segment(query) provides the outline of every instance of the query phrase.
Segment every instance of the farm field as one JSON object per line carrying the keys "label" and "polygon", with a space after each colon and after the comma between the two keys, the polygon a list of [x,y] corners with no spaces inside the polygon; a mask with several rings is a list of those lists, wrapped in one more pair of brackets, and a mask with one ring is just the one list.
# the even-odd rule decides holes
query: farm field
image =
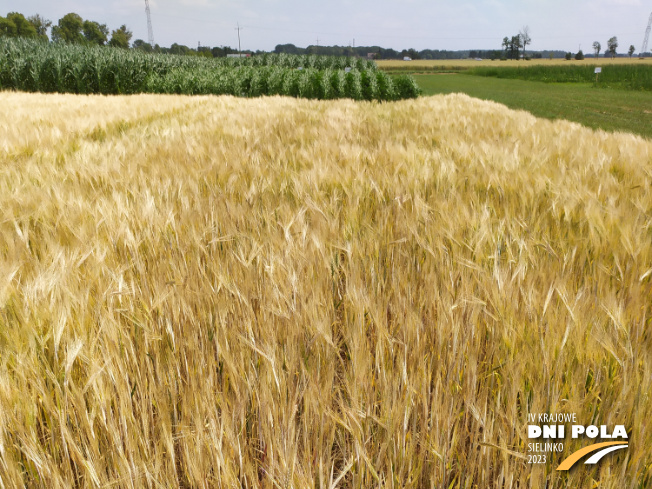
{"label": "farm field", "polygon": [[[640,488],[652,486],[652,400],[648,389],[652,375],[652,141],[632,134],[595,131],[569,121],[551,121],[462,94],[431,96],[391,103],[230,97],[143,95],[107,97],[0,92],[0,138],[0,479],[5,487],[101,487],[490,488]],[[626,425],[630,446],[593,465],[558,473],[557,465],[585,441],[571,440],[542,464],[527,464],[527,414],[574,412],[582,424]]]}
{"label": "farm field", "polygon": [[30,92],[88,94],[137,94],[141,93],[199,95],[232,95],[242,97],[281,95],[313,99],[395,100],[418,97],[418,88],[412,78],[406,75],[392,77],[376,68],[375,62],[357,58],[308,55],[266,54],[248,58],[214,58],[153,54],[101,46],[46,43],[37,40],[0,38],[0,89]]}
{"label": "farm field", "polygon": [[652,98],[650,92],[594,88],[591,84],[571,83],[558,84],[519,80],[450,74],[452,75],[413,75],[425,95],[444,94],[461,92],[477,98],[499,102],[513,109],[527,110],[536,116],[552,119],[565,119],[577,122],[592,128],[610,131],[624,131],[638,134],[652,139]]}
{"label": "farm field", "polygon": [[631,58],[616,58],[612,59],[600,57],[601,58],[586,58],[583,60],[566,60],[561,58],[549,59],[531,59],[530,61],[518,60],[504,60],[506,61],[485,59],[478,61],[473,59],[427,60],[415,60],[406,62],[401,60],[377,60],[376,63],[379,69],[388,71],[399,70],[404,70],[416,73],[420,70],[447,69],[464,70],[479,67],[523,67],[536,65],[549,66],[584,66],[597,64],[598,66],[621,65],[626,65],[630,64],[637,65],[643,64],[648,65],[652,65],[652,57],[643,59]]}

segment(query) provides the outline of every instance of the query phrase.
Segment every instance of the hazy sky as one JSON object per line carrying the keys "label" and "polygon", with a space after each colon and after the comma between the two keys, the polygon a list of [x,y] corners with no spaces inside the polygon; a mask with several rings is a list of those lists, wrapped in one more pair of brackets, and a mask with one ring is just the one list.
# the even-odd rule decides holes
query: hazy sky
{"label": "hazy sky", "polygon": [[[618,53],[625,53],[632,43],[639,51],[652,7],[652,2],[640,0],[465,0],[449,1],[403,0],[240,0],[150,0],[155,43],[165,47],[175,42],[193,47],[199,42],[204,46],[238,45],[236,23],[240,23],[242,49],[272,50],[276,44],[292,43],[302,47],[312,44],[341,45],[376,45],[399,50],[412,47],[419,49],[500,49],[502,37],[514,35],[525,25],[529,26],[532,39],[531,50],[555,49],[576,52],[580,46],[585,53],[590,52],[593,41],[599,41],[605,48],[608,37],[617,36],[619,41]],[[38,13],[56,23],[67,12],[76,12],[84,18],[107,24],[111,30],[124,23],[134,32],[134,39],[148,40],[144,0],[108,0],[104,1],[58,0],[0,0],[0,16],[15,10],[27,15]]]}

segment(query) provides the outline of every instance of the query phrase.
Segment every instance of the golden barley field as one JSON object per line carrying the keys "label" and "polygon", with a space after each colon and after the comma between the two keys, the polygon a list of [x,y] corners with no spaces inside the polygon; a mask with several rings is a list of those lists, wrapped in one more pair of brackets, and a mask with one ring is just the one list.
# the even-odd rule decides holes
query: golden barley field
{"label": "golden barley field", "polygon": [[526,60],[507,60],[503,61],[499,60],[483,59],[479,61],[471,59],[429,60],[413,60],[408,62],[401,60],[377,60],[376,63],[380,69],[390,70],[398,68],[405,69],[409,68],[417,71],[420,69],[430,70],[434,68],[451,68],[460,69],[482,67],[511,67],[520,66],[524,67],[536,65],[551,66],[555,66],[559,65],[570,66],[595,65],[599,66],[622,65],[632,65],[637,66],[643,64],[647,65],[652,64],[652,58],[648,58],[640,59],[635,57],[631,58],[586,58],[583,60],[566,60],[562,58],[549,59],[547,58]]}
{"label": "golden barley field", "polygon": [[[98,97],[1,93],[0,99],[0,487],[61,488],[578,488],[643,488],[652,486],[652,142],[633,135],[593,131],[565,121],[552,122],[459,94],[391,103],[165,96]],[[562,459],[588,442],[567,439],[562,453],[552,453],[544,464],[528,464],[528,413],[575,413],[582,424],[626,426],[629,446],[595,464],[555,471]]]}

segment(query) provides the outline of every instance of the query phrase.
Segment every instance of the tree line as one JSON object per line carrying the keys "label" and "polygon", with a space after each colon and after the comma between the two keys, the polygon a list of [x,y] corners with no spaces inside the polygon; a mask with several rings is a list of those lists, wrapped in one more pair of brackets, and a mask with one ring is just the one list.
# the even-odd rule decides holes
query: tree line
{"label": "tree line", "polygon": [[[0,17],[0,37],[38,38],[45,41],[64,42],[75,44],[106,45],[123,48],[132,48],[146,52],[218,58],[238,53],[237,49],[226,46],[215,47],[201,46],[193,48],[174,42],[169,48],[150,44],[140,38],[130,44],[133,34],[124,24],[111,32],[106,24],[91,20],[85,20],[76,13],[68,13],[55,24],[37,14],[26,18],[22,13],[11,12],[5,17]],[[419,51],[412,49],[406,49],[399,51],[378,46],[325,46],[311,45],[306,48],[298,47],[293,44],[278,44],[273,53],[306,54],[353,57],[371,57],[375,59],[402,59],[407,56],[413,59],[462,59],[470,55],[468,50],[456,51],[427,49]],[[262,54],[263,51],[242,50],[243,54]],[[48,38],[48,31],[51,27],[51,36]]]}
{"label": "tree line", "polygon": [[369,57],[377,60],[394,59],[401,59],[408,57],[414,60],[449,59],[459,59],[471,57],[476,57],[477,50],[445,50],[431,49],[417,50],[412,48],[408,49],[398,50],[376,46],[333,46],[311,45],[305,47],[299,47],[292,44],[280,44],[275,47],[274,52],[278,54],[284,53],[291,54],[310,54],[333,56],[346,56]]}
{"label": "tree line", "polygon": [[122,48],[129,48],[132,32],[124,25],[110,32],[106,24],[90,20],[84,20],[77,13],[69,13],[60,19],[56,25],[37,14],[26,18],[23,14],[16,12],[9,12],[6,17],[0,17],[0,37],[12,37],[33,38],[45,40],[49,40],[47,32],[50,27],[52,40],[56,42],[60,41],[78,44],[84,44],[107,45]]}
{"label": "tree line", "polygon": [[[618,40],[616,36],[610,38],[607,42],[607,48],[604,53],[605,57],[609,56],[613,58],[617,56]],[[595,41],[592,45],[595,57],[599,57],[600,52],[602,47],[599,41]],[[630,59],[634,53],[636,49],[634,45],[630,45],[628,52]]]}
{"label": "tree line", "polygon": [[[130,47],[146,52],[217,58],[239,53],[237,49],[226,46],[215,47],[201,46],[193,48],[174,42],[169,48],[157,45],[153,46],[141,39],[137,39],[130,45],[133,34],[124,24],[111,31],[106,24],[91,20],[85,20],[76,13],[69,13],[58,20],[57,25],[37,14],[27,17],[17,12],[10,12],[4,17],[0,16],[0,37],[20,37],[41,39],[45,41],[64,42],[76,44],[106,45],[126,49]],[[298,47],[293,44],[279,44],[274,48],[275,53],[370,57],[376,60],[409,58],[413,60],[462,59],[466,58],[501,59],[511,59],[553,57],[565,57],[570,60],[572,54],[561,51],[543,51],[526,53],[526,48],[531,42],[530,29],[525,25],[516,35],[503,37],[501,50],[462,50],[404,49],[400,51],[376,46],[329,46],[311,45],[305,48]],[[614,36],[608,40],[604,56],[617,57],[618,39]],[[593,45],[594,54],[598,58],[602,47],[597,40]],[[243,50],[247,54],[261,54],[265,51]],[[581,50],[575,55],[575,59],[583,59],[584,55]],[[631,45],[628,52],[630,58],[636,49]],[[47,36],[51,28],[51,37]]]}
{"label": "tree line", "polygon": [[522,51],[524,57],[527,45],[531,43],[530,29],[525,25],[519,33],[510,37],[507,36],[503,38],[502,47],[505,53],[505,57],[511,59],[520,59]]}
{"label": "tree line", "polygon": [[[517,35],[503,37],[502,48],[504,54],[503,59],[516,59],[527,58],[526,53],[526,46],[531,43],[531,39],[529,27],[525,26]],[[617,56],[618,40],[616,36],[612,36],[607,42],[607,48],[604,53],[604,56],[613,58]],[[599,41],[595,41],[592,45],[595,58],[599,57],[602,47]],[[580,49],[575,55],[575,60],[580,60],[584,59],[584,52]],[[630,45],[628,52],[630,59],[635,51],[635,46]],[[565,53],[565,57],[568,61],[573,57],[572,52]],[[552,51],[549,57],[553,58]],[[543,57],[534,55],[533,57]],[[496,56],[494,51],[493,56]]]}

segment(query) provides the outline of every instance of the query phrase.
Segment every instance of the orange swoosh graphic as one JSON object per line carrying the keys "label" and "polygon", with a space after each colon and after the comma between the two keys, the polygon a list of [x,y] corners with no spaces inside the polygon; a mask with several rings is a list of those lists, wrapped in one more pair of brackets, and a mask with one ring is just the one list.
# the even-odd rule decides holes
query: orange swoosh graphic
{"label": "orange swoosh graphic", "polygon": [[584,456],[605,447],[617,445],[627,445],[627,442],[604,442],[602,443],[594,444],[583,448],[575,452],[568,457],[557,467],[556,471],[563,471],[568,470],[580,459]]}

